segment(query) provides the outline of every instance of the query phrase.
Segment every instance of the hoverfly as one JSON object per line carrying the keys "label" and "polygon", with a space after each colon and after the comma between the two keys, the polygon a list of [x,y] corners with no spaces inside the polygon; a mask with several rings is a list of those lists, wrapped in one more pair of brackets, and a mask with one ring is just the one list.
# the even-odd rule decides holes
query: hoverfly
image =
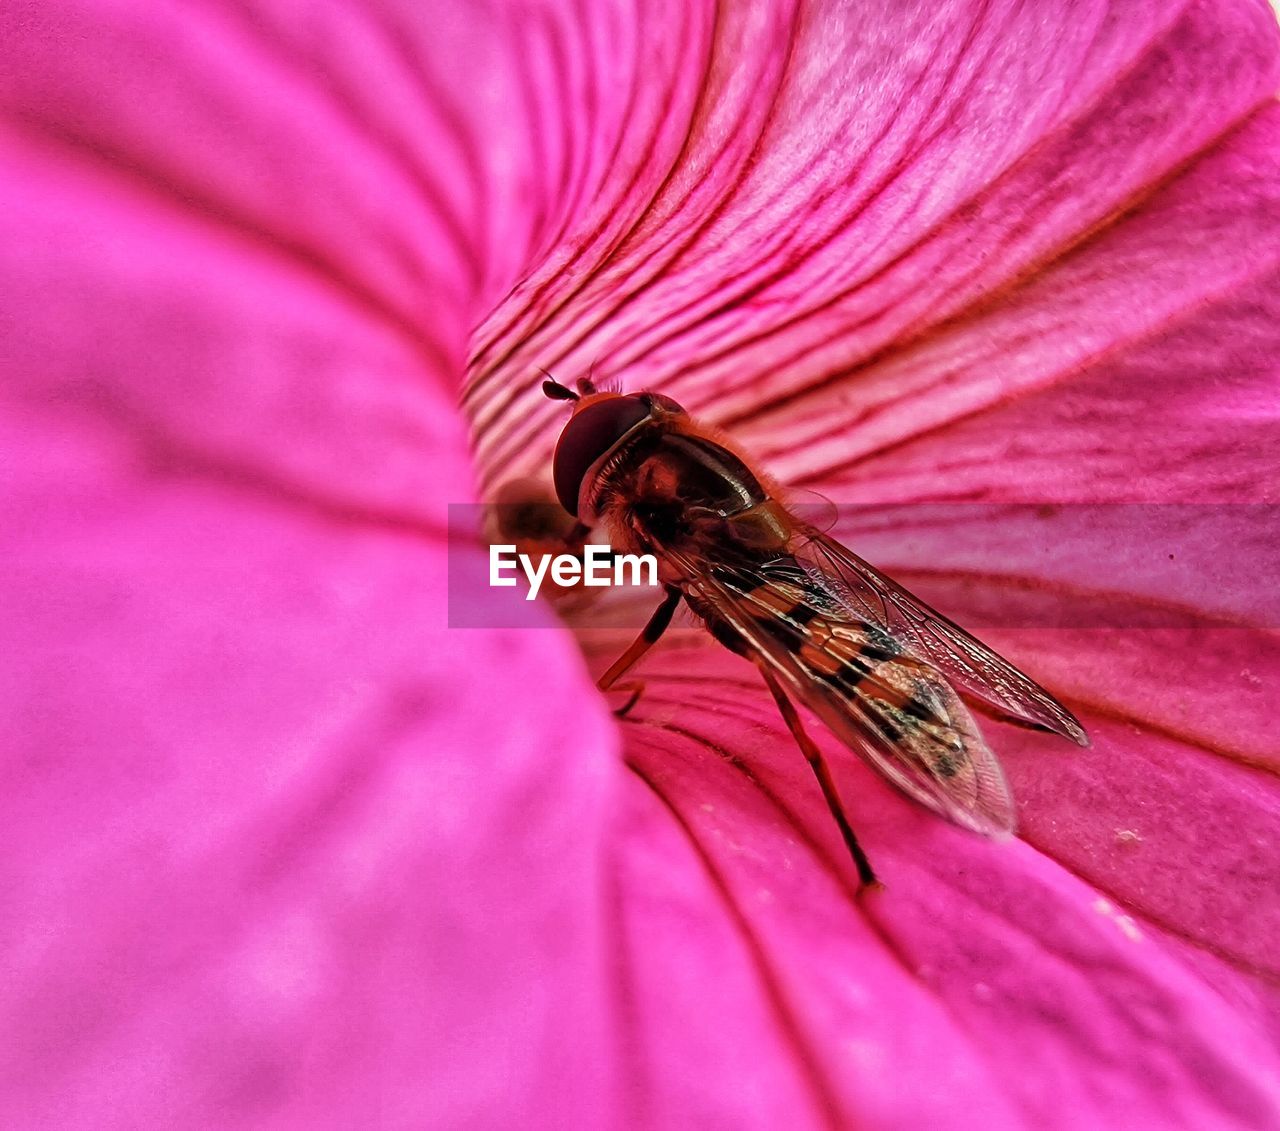
{"label": "hoverfly", "polygon": [[1088,745],[1085,729],[1064,705],[982,643],[781,503],[778,490],[726,437],[693,421],[679,403],[658,393],[598,392],[589,378],[579,380],[577,393],[548,376],[542,387],[548,398],[575,402],[554,451],[553,482],[561,506],[578,520],[577,538],[600,526],[618,552],[654,554],[666,596],[640,634],[597,682],[602,690],[627,688],[617,682],[665,632],[682,598],[717,640],[756,665],[815,775],[864,886],[876,885],[876,876],[845,814],[830,768],[802,725],[792,697],[810,709],[849,747],[904,793],[962,827],[993,836],[1011,833],[1016,825],[1013,800],[998,761],[984,742],[960,694],[973,698],[1010,720]]}

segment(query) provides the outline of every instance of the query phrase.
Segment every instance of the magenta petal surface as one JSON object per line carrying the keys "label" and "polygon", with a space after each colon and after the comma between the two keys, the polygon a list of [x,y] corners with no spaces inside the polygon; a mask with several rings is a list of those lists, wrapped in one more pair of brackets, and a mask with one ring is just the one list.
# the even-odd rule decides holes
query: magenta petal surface
{"label": "magenta petal surface", "polygon": [[[742,661],[684,636],[646,661],[649,690],[633,720],[615,727],[568,632],[448,628],[446,509],[545,466],[561,415],[536,395],[535,365],[656,386],[738,434],[776,473],[848,502],[1273,504],[1280,355],[1280,133],[1276,20],[1263,3],[927,4],[888,12],[859,5],[215,3],[181,9],[98,2],[9,5],[0,16],[0,669],[3,681],[0,901],[0,1124],[17,1127],[1280,1127],[1277,931],[1276,639],[1245,594],[1169,575],[1116,578],[1115,594],[1229,620],[1217,630],[997,628],[989,638],[1072,701],[1095,738],[1082,754],[991,724],[1021,802],[1023,839],[993,846],[939,822],[841,758],[855,822],[890,887],[861,903],[807,769]],[[990,572],[991,533],[959,522],[929,559],[883,561],[960,610],[1031,588],[1065,592],[1089,581],[1089,547]],[[1225,520],[1192,548],[1205,569],[1246,530]]]}

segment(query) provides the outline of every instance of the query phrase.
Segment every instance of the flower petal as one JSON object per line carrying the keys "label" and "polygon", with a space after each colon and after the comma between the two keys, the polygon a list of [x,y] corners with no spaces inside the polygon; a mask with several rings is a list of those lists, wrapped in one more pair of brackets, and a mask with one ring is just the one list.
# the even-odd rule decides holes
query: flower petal
{"label": "flower petal", "polygon": [[[473,475],[453,397],[475,301],[492,280],[472,280],[441,200],[475,186],[439,166],[436,196],[388,155],[373,123],[345,116],[327,85],[246,14],[224,6],[179,12],[85,5],[3,12],[5,130],[0,138],[5,488],[3,494],[4,824],[1,1121],[7,1126],[459,1125],[483,1112],[502,1123],[522,1120],[535,1093],[548,1126],[597,1125],[615,1109],[602,913],[594,892],[617,777],[616,738],[588,687],[573,642],[559,632],[457,634],[446,628],[444,504],[470,496]],[[362,32],[343,59],[356,72],[394,57],[371,14],[327,12]],[[403,63],[378,85],[387,98],[420,113],[424,101]],[[575,704],[573,749],[563,749],[564,704]]]}
{"label": "flower petal", "polygon": [[[855,6],[799,16],[789,25],[785,59],[746,7],[729,10],[710,59],[713,84],[724,73],[747,81],[710,89],[706,114],[696,117],[680,165],[622,244],[601,259],[583,246],[570,272],[554,256],[490,318],[479,340],[507,342],[504,353],[483,345],[475,359],[474,396],[488,401],[504,373],[541,365],[572,375],[598,359],[601,374],[623,373],[630,384],[659,386],[703,416],[730,425],[789,477],[876,450],[926,426],[965,395],[976,402],[1055,379],[1031,353],[1019,370],[1010,364],[1014,342],[1001,342],[1001,369],[986,355],[971,373],[954,374],[951,354],[929,355],[912,371],[902,345],[919,339],[926,352],[934,335],[989,307],[999,319],[1004,294],[1122,216],[1271,97],[1280,78],[1275,20],[1256,4],[1227,5],[1026,6],[961,4],[927,7],[874,27]],[[517,399],[508,393],[481,411],[480,456],[491,478],[534,471],[546,460],[551,409],[533,407],[536,389]],[[524,321],[532,289],[540,319],[532,332]],[[1160,318],[1140,308],[1126,330]],[[959,391],[937,398],[934,386],[944,378]],[[927,406],[907,395],[915,388],[929,391]],[[959,337],[970,354],[985,339]]]}
{"label": "flower petal", "polygon": [[1277,284],[1280,273],[1280,106],[1266,106],[1140,207],[1050,266],[1001,302],[898,352],[857,383],[863,397],[853,451],[832,436],[831,418],[797,412],[788,431],[797,448],[785,461],[849,501],[947,498],[1099,503],[1109,501],[1274,502],[1275,484],[1259,454],[1276,443],[1275,384],[1280,378]]}
{"label": "flower petal", "polygon": [[[1143,818],[1156,834],[1152,844],[1119,842],[1111,835],[1116,805],[1089,812],[1109,780],[1038,737],[1018,743],[1003,726],[992,740],[1009,758],[1017,785],[1040,780],[1025,805],[1032,843],[991,844],[939,821],[893,792],[818,727],[811,732],[830,753],[860,837],[888,885],[885,892],[852,899],[853,871],[814,780],[754,673],[740,660],[710,646],[657,654],[646,666],[647,694],[628,729],[628,757],[690,837],[727,916],[738,922],[767,994],[818,1099],[848,1124],[1071,1127],[1113,1124],[1119,1117],[1164,1126],[1269,1126],[1275,1121],[1277,1051],[1259,1032],[1253,1010],[1224,1000],[1214,981],[1242,990],[1239,975],[1210,957],[1192,961],[1141,916],[1034,850],[1040,831],[1079,836],[1077,852],[1095,874],[1106,855],[1140,851],[1154,885],[1190,883],[1230,862],[1209,843],[1178,843],[1159,799],[1181,817],[1185,793],[1155,794]],[[1135,774],[1151,770],[1129,728],[1086,716],[1098,744],[1090,755]],[[738,1033],[731,975],[706,962],[697,967],[720,1032]],[[689,1085],[675,1072],[651,1082],[657,1094],[684,1097]],[[1274,899],[1241,926],[1262,946]],[[638,982],[662,958],[634,948],[627,953]],[[676,858],[664,883],[679,892],[688,884]],[[1223,824],[1258,815],[1246,804],[1223,814]],[[1212,801],[1228,797],[1221,775],[1209,779]],[[1275,791],[1270,789],[1265,827],[1276,828]],[[1055,785],[1079,782],[1064,800],[1051,798]],[[1218,874],[1229,888],[1246,877],[1228,869]],[[1275,857],[1261,844],[1257,868]],[[1167,766],[1159,785],[1178,784]],[[1049,813],[1027,813],[1049,797]]]}

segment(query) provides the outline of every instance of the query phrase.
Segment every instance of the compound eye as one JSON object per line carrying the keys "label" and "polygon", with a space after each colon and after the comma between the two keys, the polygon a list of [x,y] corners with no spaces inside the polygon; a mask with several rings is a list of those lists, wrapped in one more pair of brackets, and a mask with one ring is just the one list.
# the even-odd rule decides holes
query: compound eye
{"label": "compound eye", "polygon": [[571,417],[560,437],[554,454],[553,475],[557,497],[566,511],[576,516],[578,512],[578,498],[584,477],[593,464],[630,430],[651,415],[650,405],[641,396],[628,395],[599,401],[582,408]]}

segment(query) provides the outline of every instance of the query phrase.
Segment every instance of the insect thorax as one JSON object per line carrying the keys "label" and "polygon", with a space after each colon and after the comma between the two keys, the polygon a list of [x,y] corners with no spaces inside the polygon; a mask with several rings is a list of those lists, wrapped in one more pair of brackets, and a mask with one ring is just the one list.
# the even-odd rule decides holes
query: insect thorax
{"label": "insect thorax", "polygon": [[600,470],[592,495],[592,503],[613,537],[616,550],[660,553],[664,547],[678,548],[701,556],[713,553],[719,544],[744,541],[762,552],[777,553],[787,538],[783,513],[745,461],[712,439],[663,428],[642,430]]}

